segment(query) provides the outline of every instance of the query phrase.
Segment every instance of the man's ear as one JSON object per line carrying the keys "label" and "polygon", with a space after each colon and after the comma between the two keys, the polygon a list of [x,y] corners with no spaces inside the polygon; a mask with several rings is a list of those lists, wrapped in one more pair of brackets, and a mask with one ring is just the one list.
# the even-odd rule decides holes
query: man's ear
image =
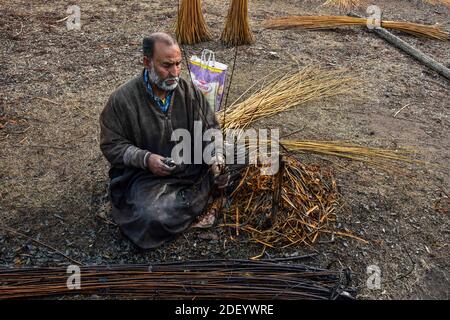
{"label": "man's ear", "polygon": [[147,56],[143,56],[143,63],[144,67],[148,69],[149,67],[150,69],[150,60]]}

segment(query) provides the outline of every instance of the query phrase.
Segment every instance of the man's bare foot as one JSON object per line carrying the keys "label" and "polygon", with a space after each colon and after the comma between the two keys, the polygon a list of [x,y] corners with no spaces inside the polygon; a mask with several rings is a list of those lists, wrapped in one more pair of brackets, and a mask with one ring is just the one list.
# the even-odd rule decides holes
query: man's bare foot
{"label": "man's bare foot", "polygon": [[193,228],[199,228],[204,229],[209,228],[213,226],[216,219],[216,217],[217,209],[213,208],[204,215],[200,217],[199,221],[193,224],[192,227]]}
{"label": "man's bare foot", "polygon": [[224,206],[226,202],[226,198],[224,197],[217,197],[214,201],[211,207],[207,213],[199,217],[197,222],[195,222],[192,226],[191,224],[191,228],[199,228],[204,229],[209,228],[213,226],[215,222],[220,209],[220,208]]}

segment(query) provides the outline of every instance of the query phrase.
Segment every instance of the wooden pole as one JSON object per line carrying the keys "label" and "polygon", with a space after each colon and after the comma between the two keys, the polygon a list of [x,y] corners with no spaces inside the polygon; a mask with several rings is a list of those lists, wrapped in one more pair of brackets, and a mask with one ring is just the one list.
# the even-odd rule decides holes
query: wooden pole
{"label": "wooden pole", "polygon": [[271,213],[269,219],[270,226],[272,226],[276,223],[278,208],[279,210],[279,205],[281,200],[281,196],[283,179],[284,163],[282,156],[283,155],[279,155],[279,169],[274,178],[274,187],[272,203],[272,208]]}
{"label": "wooden pole", "polygon": [[[377,35],[393,45],[398,48],[405,52],[417,60],[438,73],[449,80],[450,80],[450,69],[446,67],[429,56],[420,51],[401,39],[385,29],[381,27],[375,27],[373,30]],[[349,13],[348,16],[358,17],[362,17],[353,13]]]}

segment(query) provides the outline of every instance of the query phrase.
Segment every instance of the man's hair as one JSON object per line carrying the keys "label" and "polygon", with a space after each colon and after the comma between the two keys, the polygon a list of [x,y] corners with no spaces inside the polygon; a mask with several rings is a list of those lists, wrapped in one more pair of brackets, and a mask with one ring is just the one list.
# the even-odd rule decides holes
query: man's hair
{"label": "man's hair", "polygon": [[177,41],[170,35],[166,33],[162,32],[156,32],[143,39],[143,54],[150,59],[153,58],[154,50],[156,42],[161,42],[169,46],[176,45],[178,45]]}

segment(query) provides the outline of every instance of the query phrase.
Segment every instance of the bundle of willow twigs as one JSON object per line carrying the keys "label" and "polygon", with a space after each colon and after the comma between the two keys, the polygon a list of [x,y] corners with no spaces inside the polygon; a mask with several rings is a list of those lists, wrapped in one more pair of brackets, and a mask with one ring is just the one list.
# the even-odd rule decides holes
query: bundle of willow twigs
{"label": "bundle of willow twigs", "polygon": [[194,261],[159,263],[149,265],[121,265],[81,267],[81,278],[80,289],[69,290],[66,284],[69,276],[66,272],[66,268],[0,268],[0,299],[61,296],[68,295],[93,294],[111,297],[141,299],[192,299],[196,298],[213,299],[344,299],[351,298],[355,291],[341,282],[341,272],[309,267],[298,264],[285,264],[272,262],[244,260],[200,260]]}
{"label": "bundle of willow twigs", "polygon": [[201,4],[201,0],[182,0],[179,8],[178,9],[178,14],[176,28],[175,32],[177,41],[183,44],[194,44],[199,42],[208,41],[212,38],[210,31],[208,29],[202,14]]}
{"label": "bundle of willow twigs", "polygon": [[353,7],[356,7],[360,5],[362,1],[360,0],[328,0],[322,5],[327,6],[334,6],[338,7],[342,9],[349,9]]}
{"label": "bundle of willow twigs", "polygon": [[407,150],[392,150],[380,148],[361,146],[352,143],[336,141],[307,141],[285,140],[281,140],[280,144],[290,151],[305,153],[311,153],[329,156],[333,156],[367,163],[379,168],[387,169],[392,167],[390,165],[396,162],[411,163],[420,163],[420,161],[414,160],[409,157]]}
{"label": "bundle of willow twigs", "polygon": [[250,28],[248,14],[248,0],[231,0],[231,2],[228,13],[224,30],[221,36],[221,39],[224,44],[231,46],[250,44],[254,42],[253,36]]}
{"label": "bundle of willow twigs", "polygon": [[[243,130],[251,125],[255,121],[262,118],[269,117],[294,107],[299,106],[308,102],[349,92],[356,89],[362,81],[347,74],[345,70],[328,70],[312,67],[306,67],[293,75],[274,76],[270,73],[267,77],[273,79],[265,84],[263,78],[252,87],[262,84],[262,89],[252,94],[244,101],[238,102],[242,96],[230,105],[224,112],[220,111],[216,113],[222,127],[228,129]],[[413,163],[419,163],[409,158],[405,150],[391,150],[360,146],[351,143],[338,141],[306,141],[280,140],[281,145],[291,151],[298,152],[319,154],[329,156],[333,156],[365,162],[385,169],[395,161]],[[257,142],[249,140],[247,146],[251,141],[255,146]]]}
{"label": "bundle of willow twigs", "polygon": [[[280,18],[268,20],[265,23],[265,27],[271,29],[276,29],[285,30],[295,28],[316,29],[331,28],[343,26],[366,26],[368,21],[366,18],[362,18],[343,16],[289,16]],[[418,24],[414,23],[394,21],[382,21],[381,25],[382,27],[396,30],[419,36],[423,36],[445,41],[449,39],[449,33],[436,26]]]}
{"label": "bundle of willow twigs", "polygon": [[424,0],[425,2],[433,4],[441,4],[439,3],[444,4],[450,6],[450,0]]}
{"label": "bundle of willow twigs", "polygon": [[[333,96],[354,90],[356,86],[360,84],[360,81],[353,77],[346,75],[344,70],[327,70],[309,66],[291,75],[283,75],[273,78],[273,80],[263,84],[263,88],[253,94],[244,101],[237,103],[239,99],[226,108],[226,113],[218,111],[217,114],[221,126],[228,129],[245,128],[258,119],[271,116],[296,106],[302,105],[307,102]],[[259,81],[266,80],[264,78]],[[255,85],[259,85],[258,81]]]}
{"label": "bundle of willow twigs", "polygon": [[245,233],[255,242],[271,248],[285,248],[293,245],[312,244],[316,242],[320,234],[332,234],[338,236],[345,236],[354,238],[364,242],[367,242],[349,233],[332,230],[330,223],[335,220],[335,211],[338,201],[338,194],[335,180],[329,171],[321,170],[317,165],[307,166],[303,165],[293,158],[286,156],[278,174],[271,176],[261,174],[260,168],[253,166],[247,167],[239,184],[231,196],[231,204],[224,212],[224,221],[221,226],[235,230],[236,234]]}

